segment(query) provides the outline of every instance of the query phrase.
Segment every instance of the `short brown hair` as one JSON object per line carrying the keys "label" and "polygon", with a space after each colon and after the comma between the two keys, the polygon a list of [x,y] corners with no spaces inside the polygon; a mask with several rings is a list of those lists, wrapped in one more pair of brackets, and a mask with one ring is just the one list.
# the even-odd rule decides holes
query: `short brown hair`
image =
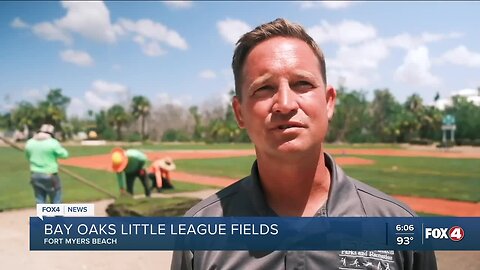
{"label": "short brown hair", "polygon": [[307,34],[305,30],[301,25],[294,23],[282,18],[279,18],[273,21],[263,24],[257,27],[253,30],[244,34],[237,42],[232,61],[232,67],[234,75],[235,85],[235,94],[240,101],[241,99],[242,72],[245,60],[252,49],[260,43],[274,37],[291,37],[299,39],[307,43],[312,49],[319,61],[324,83],[326,84],[326,71],[324,55],[322,51],[312,37]]}

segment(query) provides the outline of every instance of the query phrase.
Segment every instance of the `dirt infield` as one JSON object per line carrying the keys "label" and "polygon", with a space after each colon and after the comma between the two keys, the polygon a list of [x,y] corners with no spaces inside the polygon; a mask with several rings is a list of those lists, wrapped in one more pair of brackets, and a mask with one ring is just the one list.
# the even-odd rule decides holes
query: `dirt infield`
{"label": "dirt infield", "polygon": [[[146,152],[146,154],[150,160],[154,160],[168,156],[175,160],[186,159],[205,159],[212,158],[233,157],[250,156],[255,155],[254,150],[187,150],[183,151],[174,151],[152,152]],[[111,157],[109,153],[104,155],[87,156],[77,157],[73,157],[66,160],[60,160],[60,164],[85,168],[89,168],[112,171],[110,167]],[[340,165],[369,165],[374,163],[374,161],[366,159],[354,157],[338,157],[334,160]]]}
{"label": "dirt infield", "polygon": [[[480,153],[467,153],[413,150],[387,149],[329,149],[328,153],[339,155],[335,159],[339,165],[366,165],[373,164],[374,160],[354,157],[346,157],[341,155],[365,155],[410,157],[408,156],[423,157],[452,158],[480,158]],[[422,212],[441,215],[456,216],[480,216],[480,203],[462,202],[430,198],[423,198],[393,195],[395,197],[404,202],[417,212]],[[229,157],[250,156],[255,154],[254,150],[185,150],[182,151],[146,152],[147,156],[151,160],[164,157],[169,156],[176,160],[183,159],[197,159]],[[62,160],[60,164],[87,168],[111,171],[110,164],[110,154],[102,155],[69,158],[66,160]],[[179,181],[195,183],[221,187],[227,186],[239,180],[222,177],[214,177],[199,175],[194,175],[179,171],[172,172],[172,178]]]}
{"label": "dirt infield", "polygon": [[424,157],[447,158],[461,158],[480,159],[480,151],[472,152],[463,152],[452,150],[447,151],[441,150],[424,150],[402,149],[327,149],[326,151],[331,154],[338,155],[355,155],[378,156],[384,156],[407,157]]}
{"label": "dirt infield", "polygon": [[[441,215],[453,216],[466,217],[480,217],[480,203],[463,202],[459,201],[452,201],[432,198],[410,197],[397,195],[393,197],[395,197],[408,205],[413,209],[418,212],[431,213]],[[436,212],[430,212],[433,208]]]}

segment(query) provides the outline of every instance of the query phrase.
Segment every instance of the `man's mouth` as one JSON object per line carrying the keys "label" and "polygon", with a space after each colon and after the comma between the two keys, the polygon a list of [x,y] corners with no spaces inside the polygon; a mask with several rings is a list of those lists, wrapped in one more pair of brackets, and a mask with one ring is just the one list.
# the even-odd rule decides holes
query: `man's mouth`
{"label": "man's mouth", "polygon": [[277,126],[276,129],[285,130],[291,128],[304,128],[305,126],[303,124],[299,123],[289,123],[285,124],[282,124]]}
{"label": "man's mouth", "polygon": [[297,127],[298,126],[290,125],[281,125],[277,128],[279,129],[283,129],[281,130],[291,128],[293,127]]}

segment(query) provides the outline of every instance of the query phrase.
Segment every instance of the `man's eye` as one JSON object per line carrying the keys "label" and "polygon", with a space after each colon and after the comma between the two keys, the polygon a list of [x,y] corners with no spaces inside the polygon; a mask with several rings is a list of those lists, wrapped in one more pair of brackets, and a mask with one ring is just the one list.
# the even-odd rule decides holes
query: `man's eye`
{"label": "man's eye", "polygon": [[264,93],[269,92],[274,89],[272,88],[274,87],[267,85],[263,86],[262,86],[258,88],[254,91],[255,96],[256,95]]}
{"label": "man's eye", "polygon": [[264,86],[263,86],[257,89],[257,91],[269,91],[273,89],[273,87],[268,85]]}
{"label": "man's eye", "polygon": [[304,90],[308,90],[314,87],[310,82],[306,81],[300,81],[296,82],[291,86],[293,90],[299,91]]}
{"label": "man's eye", "polygon": [[252,95],[258,97],[264,97],[271,96],[274,92],[274,87],[269,85],[265,85],[258,88],[254,91]]}

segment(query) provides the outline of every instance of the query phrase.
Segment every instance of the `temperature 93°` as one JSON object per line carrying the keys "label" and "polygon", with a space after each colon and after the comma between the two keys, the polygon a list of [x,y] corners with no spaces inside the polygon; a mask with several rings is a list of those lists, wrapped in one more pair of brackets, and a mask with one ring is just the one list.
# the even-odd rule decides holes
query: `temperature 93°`
{"label": "temperature 93\u00b0", "polygon": [[396,239],[396,244],[400,246],[401,245],[407,246],[408,245],[414,240],[414,237],[412,236],[397,236]]}
{"label": "temperature 93\u00b0", "polygon": [[411,244],[411,243],[414,239],[414,234],[415,228],[413,224],[398,224],[395,226],[396,244],[400,246],[400,245],[407,246]]}

